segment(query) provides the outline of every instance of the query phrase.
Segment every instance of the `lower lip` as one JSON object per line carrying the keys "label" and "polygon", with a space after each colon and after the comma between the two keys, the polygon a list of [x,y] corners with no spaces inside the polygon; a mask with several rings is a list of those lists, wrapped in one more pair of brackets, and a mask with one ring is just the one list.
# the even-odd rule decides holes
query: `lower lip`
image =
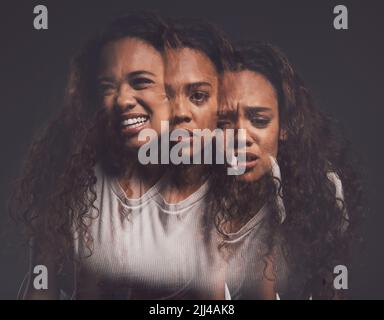
{"label": "lower lip", "polygon": [[255,167],[257,163],[257,159],[251,161],[247,161],[245,166],[247,171],[248,170],[249,170]]}
{"label": "lower lip", "polygon": [[253,169],[257,164],[257,160],[259,159],[255,159],[255,160],[243,162],[237,164],[237,167],[245,167],[245,168],[247,171]]}
{"label": "lower lip", "polygon": [[124,135],[131,136],[137,135],[140,131],[147,127],[148,127],[149,119],[148,120],[141,124],[140,126],[132,128],[132,127],[122,125],[121,131]]}

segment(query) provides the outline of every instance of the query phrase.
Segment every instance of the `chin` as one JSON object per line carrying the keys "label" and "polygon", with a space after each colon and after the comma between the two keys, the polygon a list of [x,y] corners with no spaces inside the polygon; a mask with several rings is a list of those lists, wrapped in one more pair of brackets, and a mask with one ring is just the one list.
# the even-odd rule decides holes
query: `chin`
{"label": "chin", "polygon": [[238,176],[238,180],[245,182],[254,182],[259,180],[264,174],[264,172],[259,172],[261,171],[256,168],[253,169],[243,174]]}
{"label": "chin", "polygon": [[127,139],[124,144],[126,151],[131,152],[138,152],[138,149],[145,144],[141,141],[137,141],[139,140],[135,137],[136,138]]}

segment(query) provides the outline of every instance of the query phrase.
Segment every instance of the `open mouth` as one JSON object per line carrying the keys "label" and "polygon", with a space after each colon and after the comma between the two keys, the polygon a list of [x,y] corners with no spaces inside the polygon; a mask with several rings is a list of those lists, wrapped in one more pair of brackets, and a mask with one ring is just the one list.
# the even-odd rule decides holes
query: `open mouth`
{"label": "open mouth", "polygon": [[235,153],[235,155],[237,159],[237,166],[240,167],[245,167],[247,171],[255,167],[257,163],[258,157],[256,154],[249,152],[244,153]]}
{"label": "open mouth", "polygon": [[246,153],[246,162],[249,162],[256,161],[258,158],[255,154],[247,152]]}
{"label": "open mouth", "polygon": [[147,122],[149,119],[149,117],[147,116],[140,116],[142,117],[138,117],[126,119],[122,121],[122,125],[125,127],[130,128],[135,128],[140,126]]}
{"label": "open mouth", "polygon": [[121,124],[122,128],[122,132],[126,134],[135,134],[137,133],[145,127],[146,127],[148,123],[150,118],[148,115],[144,114],[127,114],[122,116]]}

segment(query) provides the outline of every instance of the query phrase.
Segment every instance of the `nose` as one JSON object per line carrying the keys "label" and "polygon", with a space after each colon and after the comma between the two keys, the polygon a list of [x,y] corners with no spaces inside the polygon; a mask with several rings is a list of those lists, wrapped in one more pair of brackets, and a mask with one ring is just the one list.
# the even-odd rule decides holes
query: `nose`
{"label": "nose", "polygon": [[[256,142],[254,138],[256,137],[252,136],[251,137],[251,132],[248,130],[249,126],[248,122],[244,117],[240,115],[237,120],[236,125],[236,129],[237,135],[239,138],[244,140],[242,145],[248,147],[252,146],[252,144]],[[239,129],[243,129],[243,134],[239,134],[238,131]]]}
{"label": "nose", "polygon": [[134,90],[127,84],[123,83],[122,85],[121,83],[115,103],[118,108],[121,109],[121,112],[125,112],[135,107],[137,103],[137,101],[134,94]]}
{"label": "nose", "polygon": [[181,100],[177,100],[172,103],[172,114],[171,119],[172,117],[172,124],[174,125],[182,123],[188,123],[192,121],[192,114],[187,102]]}
{"label": "nose", "polygon": [[[237,128],[233,131],[235,131],[235,149],[239,149],[245,147],[251,147],[253,143],[253,141],[249,134],[248,134],[246,129],[242,128]],[[242,129],[241,131],[239,130]]]}

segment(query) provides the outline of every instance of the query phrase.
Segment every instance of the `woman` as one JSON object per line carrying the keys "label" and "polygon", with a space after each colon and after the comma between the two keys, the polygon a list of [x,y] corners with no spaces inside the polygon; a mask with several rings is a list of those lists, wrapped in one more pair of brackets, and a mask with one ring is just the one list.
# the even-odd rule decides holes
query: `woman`
{"label": "woman", "polygon": [[[69,153],[68,160],[58,167],[61,154],[53,159],[41,159],[45,151],[60,140],[52,134],[59,130],[54,123],[42,141],[37,143],[28,163],[52,163],[47,175],[55,174],[49,187],[41,197],[28,202],[23,200],[22,195],[36,192],[40,184],[46,186],[44,175],[38,176],[39,167],[32,166],[26,173],[16,200],[22,200],[17,210],[26,212],[26,221],[31,224],[34,239],[31,269],[37,264],[47,265],[49,272],[49,288],[45,291],[34,290],[31,276],[24,298],[57,298],[59,289],[56,274],[66,255],[73,251],[75,260],[75,298],[98,299],[207,299],[224,297],[224,277],[212,277],[212,271],[220,276],[221,265],[216,256],[216,244],[211,240],[212,224],[207,224],[205,212],[208,172],[204,166],[173,166],[161,180],[159,167],[141,166],[138,162],[138,149],[146,142],[138,139],[139,133],[146,128],[153,129],[161,136],[161,121],[170,120],[172,129],[182,128],[190,131],[199,128],[215,129],[216,123],[218,77],[222,69],[222,56],[227,42],[214,27],[202,22],[173,21],[170,26],[148,16],[130,16],[116,21],[80,55],[73,66],[70,79],[69,108],[62,112],[68,119],[62,133],[63,139],[72,139],[75,145],[69,145],[63,154]],[[87,124],[81,132],[74,121],[79,118]],[[190,155],[203,150],[193,150],[193,144],[189,144]],[[43,247],[42,242],[48,239],[50,246]],[[37,185],[25,181],[36,181]]]}
{"label": "woman", "polygon": [[[179,151],[190,163],[177,164],[170,164],[163,180],[159,205],[164,212],[169,214],[164,217],[167,227],[167,236],[174,240],[171,245],[172,251],[178,252],[178,259],[181,263],[184,275],[180,277],[175,273],[174,278],[189,284],[178,293],[177,298],[202,298],[207,299],[224,298],[224,291],[223,264],[217,253],[217,247],[214,226],[207,218],[207,196],[210,186],[210,178],[212,166],[192,163],[196,155],[200,158],[212,147],[211,142],[193,132],[196,129],[213,131],[216,127],[217,121],[218,92],[219,76],[223,69],[226,57],[231,48],[225,37],[213,26],[202,21],[172,20],[164,37],[165,43],[164,59],[165,63],[165,86],[171,110],[170,127],[173,133],[181,129],[187,131],[189,136],[180,136],[175,142],[184,144]],[[183,237],[171,237],[175,232],[182,233]],[[196,139],[200,139],[199,144],[195,144]]]}
{"label": "woman", "polygon": [[[147,127],[161,134],[160,121],[169,119],[169,106],[164,89],[164,69],[161,37],[165,24],[156,15],[138,14],[120,18],[110,24],[103,33],[90,42],[75,58],[71,66],[65,106],[60,113],[33,143],[18,187],[13,197],[12,211],[25,225],[31,241],[31,258],[29,275],[23,298],[32,299],[59,298],[60,289],[72,290],[70,282],[59,283],[66,263],[70,271],[75,260],[75,281],[73,298],[107,298],[120,297],[119,284],[124,284],[119,277],[123,276],[127,262],[125,245],[134,246],[131,242],[124,242],[124,236],[128,228],[134,235],[141,226],[139,221],[132,226],[126,220],[142,212],[149,214],[154,208],[149,199],[157,194],[155,184],[161,175],[159,166],[140,166],[137,155],[138,150],[145,142],[138,139],[139,132]],[[45,265],[48,270],[48,288],[44,290],[35,290],[32,269],[37,265]],[[137,257],[131,255],[129,263]]]}
{"label": "woman", "polygon": [[[342,140],[336,135],[328,118],[314,106],[308,90],[286,57],[274,47],[266,43],[256,43],[240,47],[231,65],[222,77],[219,126],[223,128],[242,129],[246,131],[245,148],[236,151],[246,153],[246,161],[237,165],[245,167],[245,174],[234,178],[218,176],[215,183],[223,186],[215,197],[228,199],[224,202],[215,200],[213,206],[218,227],[224,236],[223,247],[230,257],[229,275],[235,270],[240,270],[244,276],[228,285],[235,298],[255,298],[272,299],[276,297],[301,299],[316,298],[337,298],[342,295],[333,288],[333,271],[335,266],[348,264],[353,241],[357,239],[356,227],[360,224],[361,208],[361,185],[349,160],[349,156]],[[242,258],[231,251],[239,241],[235,237],[238,231],[247,228],[248,238],[244,253],[246,257]]]}

